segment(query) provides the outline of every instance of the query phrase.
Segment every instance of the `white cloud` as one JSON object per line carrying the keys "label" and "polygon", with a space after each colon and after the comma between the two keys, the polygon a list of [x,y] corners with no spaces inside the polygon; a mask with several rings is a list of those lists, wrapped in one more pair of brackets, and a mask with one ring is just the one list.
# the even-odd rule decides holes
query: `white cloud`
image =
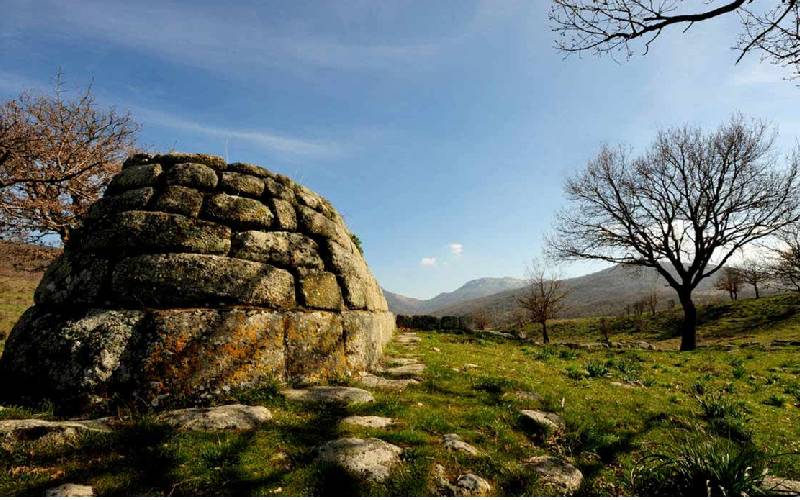
{"label": "white cloud", "polygon": [[295,156],[315,158],[325,158],[341,156],[344,152],[340,146],[331,142],[312,140],[290,136],[267,130],[253,130],[206,126],[198,122],[178,116],[146,108],[132,107],[135,118],[140,119],[144,122],[169,128],[193,132],[203,135],[226,139],[238,140],[249,143],[263,150]]}
{"label": "white cloud", "polygon": [[434,257],[423,257],[420,261],[420,266],[425,267],[432,267],[436,265],[437,259]]}
{"label": "white cloud", "polygon": [[460,256],[463,252],[463,244],[454,242],[449,245],[450,250],[452,254],[456,256]]}

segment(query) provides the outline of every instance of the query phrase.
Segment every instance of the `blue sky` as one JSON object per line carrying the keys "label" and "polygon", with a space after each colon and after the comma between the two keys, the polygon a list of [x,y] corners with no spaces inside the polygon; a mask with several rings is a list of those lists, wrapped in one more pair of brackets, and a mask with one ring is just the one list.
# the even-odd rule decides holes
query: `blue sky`
{"label": "blue sky", "polygon": [[[26,88],[46,89],[59,66],[70,86],[77,88],[91,80],[102,104],[130,110],[142,126],[141,143],[152,149],[208,152],[262,165],[295,178],[330,199],[363,241],[368,262],[385,289],[424,299],[481,276],[522,276],[527,262],[540,251],[554,213],[563,203],[563,177],[583,166],[605,142],[645,147],[659,127],[688,123],[713,127],[736,111],[772,122],[780,132],[779,146],[786,151],[800,138],[800,88],[781,79],[782,71],[751,56],[735,66],[736,17],[696,26],[685,36],[669,32],[654,45],[649,55],[621,63],[606,59],[567,57],[554,51],[546,19],[547,1],[376,1],[368,0],[245,2],[88,1],[63,2],[0,0],[0,97],[9,98]],[[603,266],[589,263],[569,266],[567,273],[574,276]]]}

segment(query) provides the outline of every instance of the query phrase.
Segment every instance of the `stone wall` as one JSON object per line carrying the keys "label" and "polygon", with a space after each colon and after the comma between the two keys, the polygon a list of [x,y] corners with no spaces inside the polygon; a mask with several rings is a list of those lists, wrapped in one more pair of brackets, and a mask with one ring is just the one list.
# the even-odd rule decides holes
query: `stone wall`
{"label": "stone wall", "polygon": [[397,327],[410,330],[445,331],[468,331],[473,329],[472,321],[468,317],[452,316],[444,316],[440,317],[427,315],[398,315],[396,319]]}
{"label": "stone wall", "polygon": [[221,158],[204,155],[169,154],[156,156],[138,155],[130,158],[109,186],[106,195],[93,206],[67,245],[63,256],[50,266],[35,293],[35,306],[25,313],[13,330],[0,363],[4,381],[28,397],[56,400],[70,406],[107,402],[113,398],[161,404],[179,400],[210,400],[267,379],[300,384],[350,376],[375,364],[395,325],[378,285],[339,213],[323,198],[291,180],[251,164],[226,164]]}

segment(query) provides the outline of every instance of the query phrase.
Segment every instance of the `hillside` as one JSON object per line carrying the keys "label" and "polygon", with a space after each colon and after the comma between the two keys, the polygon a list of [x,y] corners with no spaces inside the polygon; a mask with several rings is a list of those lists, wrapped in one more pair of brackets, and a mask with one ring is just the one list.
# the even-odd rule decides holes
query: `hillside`
{"label": "hillside", "polygon": [[524,280],[510,277],[496,278],[489,277],[469,281],[454,291],[441,293],[430,299],[425,300],[407,297],[384,290],[385,295],[391,311],[397,314],[428,314],[451,307],[464,302],[485,297],[506,291],[517,289],[524,285]]}
{"label": "hillside", "polygon": [[[678,297],[655,270],[643,268],[632,268],[618,265],[587,275],[565,280],[566,287],[569,291],[566,308],[562,317],[578,317],[623,314],[628,306],[641,299],[652,290],[656,292],[659,301],[658,309],[669,308]],[[470,300],[452,303],[446,306],[429,310],[430,314],[439,316],[448,315],[468,315],[477,311],[485,311],[491,318],[501,322],[510,320],[516,307],[516,298],[520,291],[519,287],[498,293]],[[706,303],[727,300],[727,294],[714,288],[715,274],[702,282],[694,292],[697,303]],[[746,285],[740,294],[741,298],[753,297],[752,289]],[[765,295],[775,291],[765,287]]]}
{"label": "hillside", "polygon": [[48,264],[60,253],[60,249],[48,247],[7,242],[0,241],[0,344],[24,310],[32,304],[33,293]]}

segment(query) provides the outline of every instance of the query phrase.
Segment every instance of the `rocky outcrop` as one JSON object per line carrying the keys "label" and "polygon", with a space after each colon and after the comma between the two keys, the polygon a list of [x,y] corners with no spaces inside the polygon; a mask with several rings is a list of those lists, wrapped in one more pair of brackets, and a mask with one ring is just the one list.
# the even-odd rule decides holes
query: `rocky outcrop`
{"label": "rocky outcrop", "polygon": [[226,164],[221,158],[205,155],[170,154],[131,156],[110,184],[104,197],[92,206],[62,254],[48,269],[35,293],[35,305],[22,316],[9,337],[0,364],[5,396],[54,401],[59,408],[73,410],[116,402],[144,402],[155,406],[228,400],[235,391],[267,380],[294,383],[316,383],[352,375],[376,366],[383,347],[393,334],[394,320],[381,291],[340,215],[325,199],[285,177],[250,164]]}

